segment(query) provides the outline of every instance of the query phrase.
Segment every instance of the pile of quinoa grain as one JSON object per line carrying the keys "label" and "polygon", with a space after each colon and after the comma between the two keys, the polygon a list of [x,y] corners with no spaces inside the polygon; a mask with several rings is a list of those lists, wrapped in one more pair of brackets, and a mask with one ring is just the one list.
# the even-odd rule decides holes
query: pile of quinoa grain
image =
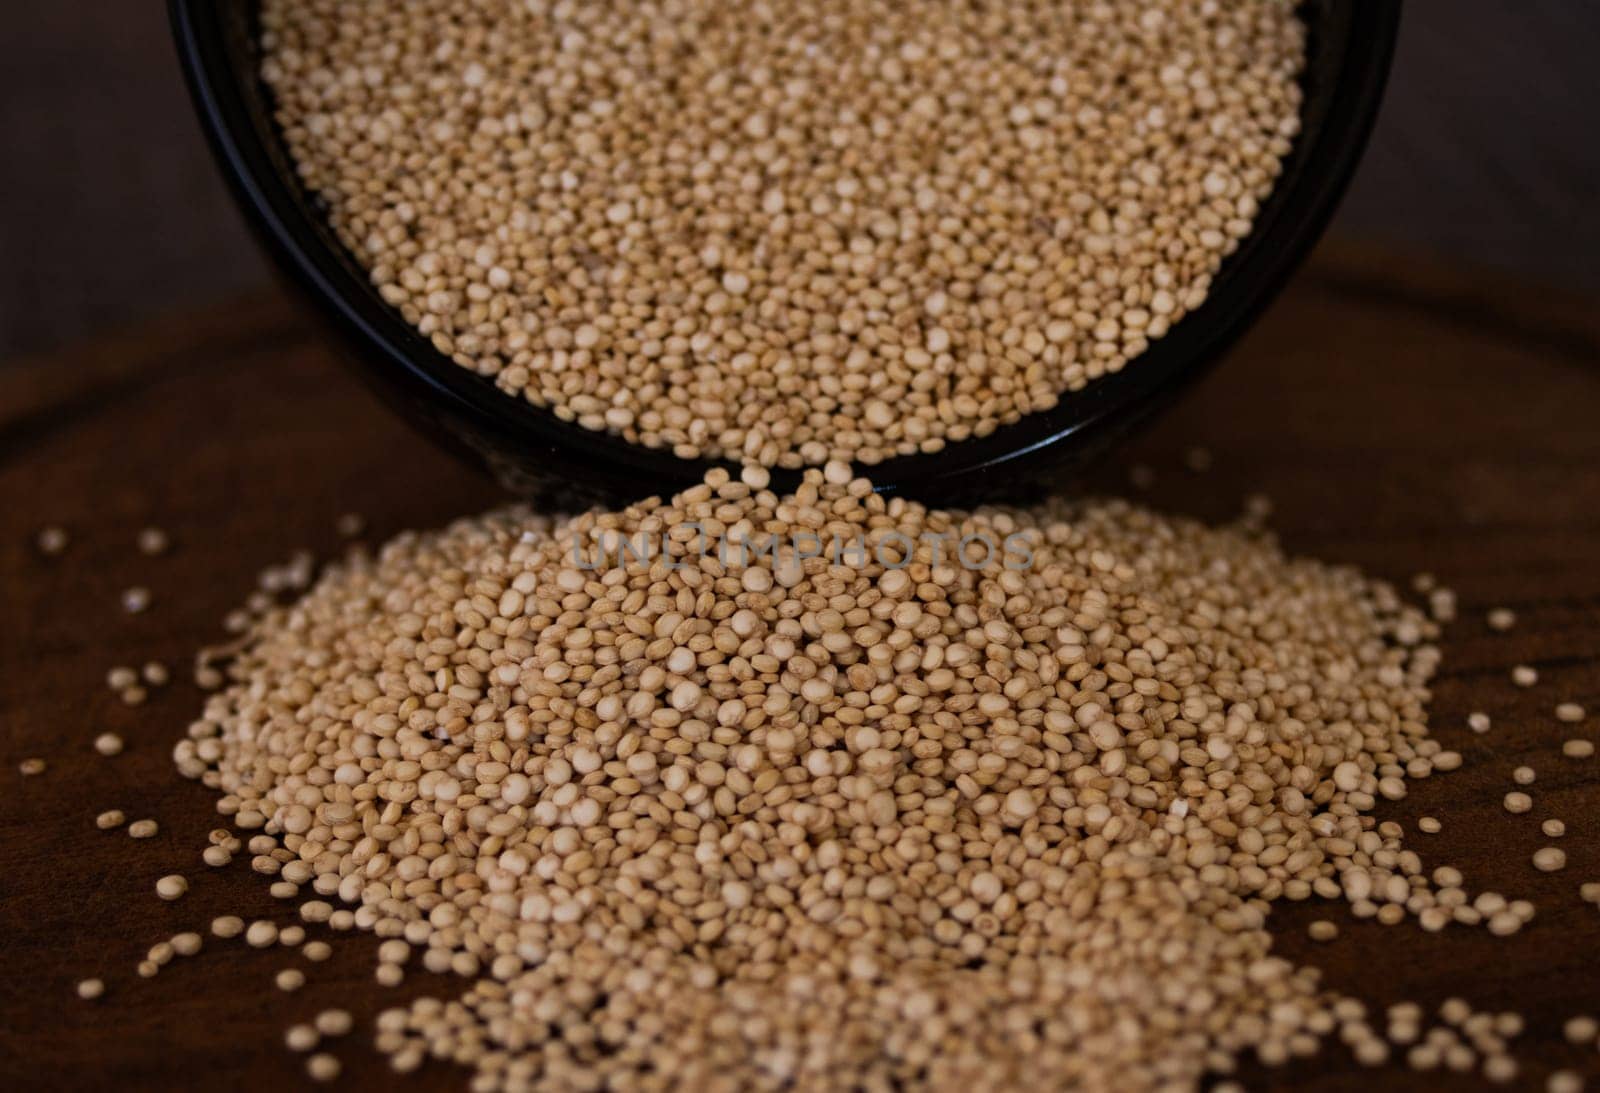
{"label": "pile of quinoa grain", "polygon": [[1001,0],[988,4],[886,0],[626,0],[596,5],[563,0],[263,0],[261,68],[298,171],[383,297],[446,356],[563,419],[676,453],[792,467],[845,458],[867,464],[988,433],[1122,368],[1205,299],[1221,263],[1248,234],[1298,131],[1305,30],[1290,0],[1193,3],[1188,0]]}
{"label": "pile of quinoa grain", "polygon": [[[718,471],[676,498],[563,520],[512,508],[395,540],[330,567],[296,603],[261,611],[174,759],[219,794],[218,809],[311,889],[301,917],[368,929],[385,938],[379,977],[397,983],[408,960],[471,981],[458,1001],[422,1000],[380,1015],[376,1042],[401,1072],[439,1056],[476,1068],[475,1089],[592,1088],[633,1083],[692,1088],[1188,1088],[1248,1050],[1270,1064],[1311,1053],[1335,1029],[1373,1066],[1390,1054],[1359,1002],[1322,991],[1315,972],[1274,955],[1265,925],[1273,900],[1345,897],[1359,916],[1520,929],[1533,909],[1492,892],[1469,898],[1453,868],[1431,874],[1369,810],[1414,777],[1458,764],[1426,731],[1436,623],[1357,571],[1287,558],[1268,536],[1241,526],[1213,529],[1115,501],[948,513],[880,495],[833,463],[785,496]],[[667,545],[648,562],[592,550],[625,539]],[[802,558],[807,536],[866,548]],[[974,549],[982,535],[1007,543],[1006,560]],[[752,548],[721,557],[698,536]]]}

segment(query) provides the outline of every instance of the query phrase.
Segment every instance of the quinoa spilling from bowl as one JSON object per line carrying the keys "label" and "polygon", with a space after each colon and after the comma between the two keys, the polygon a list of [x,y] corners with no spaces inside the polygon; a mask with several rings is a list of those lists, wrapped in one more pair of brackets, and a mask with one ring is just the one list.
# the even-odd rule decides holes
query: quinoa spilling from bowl
{"label": "quinoa spilling from bowl", "polygon": [[564,420],[678,454],[793,467],[839,458],[868,464],[987,434],[1121,369],[1205,299],[1220,264],[1248,234],[1298,130],[1305,31],[1291,0],[1000,0],[994,3],[888,0],[409,0],[263,0],[261,67],[299,173],[384,298],[449,358]]}
{"label": "quinoa spilling from bowl", "polygon": [[1452,870],[1430,877],[1371,808],[1416,778],[1460,763],[1426,732],[1435,625],[1386,586],[1349,569],[1289,558],[1252,523],[1214,529],[1112,500],[951,513],[880,495],[833,463],[780,497],[757,468],[621,511],[554,520],[515,508],[397,539],[331,567],[300,601],[262,613],[176,756],[180,769],[219,791],[219,811],[280,844],[271,859],[316,892],[305,918],[340,916],[383,937],[379,982],[398,983],[408,959],[471,981],[459,1000],[423,999],[380,1015],[376,1042],[402,1072],[436,1056],[477,1068],[474,1089],[1187,1089],[1249,1049],[1270,1063],[1309,1053],[1334,1029],[1371,1056],[1387,1050],[1355,1004],[1321,991],[1314,972],[1273,955],[1265,922],[1276,899],[1341,898],[1386,923],[1426,913],[1482,922]]}

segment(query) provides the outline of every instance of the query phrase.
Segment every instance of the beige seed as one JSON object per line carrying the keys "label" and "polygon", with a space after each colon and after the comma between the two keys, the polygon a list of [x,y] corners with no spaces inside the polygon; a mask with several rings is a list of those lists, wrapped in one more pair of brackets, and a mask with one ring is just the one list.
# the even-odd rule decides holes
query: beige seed
{"label": "beige seed", "polygon": [[124,666],[118,666],[109,670],[107,674],[107,684],[110,689],[119,693],[137,685],[139,681],[139,674],[132,668]]}
{"label": "beige seed", "polygon": [[1565,757],[1582,759],[1593,757],[1596,747],[1592,741],[1585,739],[1569,739],[1563,743],[1562,752]]}
{"label": "beige seed", "polygon": [[1308,934],[1313,941],[1326,942],[1334,940],[1338,935],[1338,928],[1335,923],[1325,920],[1315,920],[1308,926]]}
{"label": "beige seed", "polygon": [[1493,630],[1502,632],[1510,630],[1516,624],[1516,613],[1510,609],[1501,607],[1492,609],[1487,613],[1487,620],[1489,627]]}
{"label": "beige seed", "polygon": [[1538,672],[1534,667],[1526,665],[1517,665],[1511,669],[1511,679],[1516,686],[1525,688],[1534,686],[1538,681]]}
{"label": "beige seed", "polygon": [[121,810],[113,809],[98,813],[95,823],[99,830],[109,830],[123,825],[127,819]]}
{"label": "beige seed", "polygon": [[1442,829],[1441,823],[1437,818],[1430,816],[1425,816],[1418,819],[1418,827],[1420,831],[1430,834],[1438,834]]}
{"label": "beige seed", "polygon": [[1536,778],[1536,773],[1533,768],[1526,766],[1520,766],[1513,771],[1513,780],[1516,784],[1525,786],[1534,784]]}
{"label": "beige seed", "polygon": [[1491,720],[1488,714],[1481,712],[1474,712],[1468,715],[1468,726],[1471,731],[1480,734],[1489,733],[1491,726]]}
{"label": "beige seed", "polygon": [[1561,819],[1551,818],[1541,822],[1541,832],[1548,837],[1555,838],[1564,836],[1566,832],[1566,825]]}
{"label": "beige seed", "polygon": [[229,939],[237,937],[244,932],[245,924],[240,917],[228,915],[212,919],[211,928],[212,935],[222,939]]}
{"label": "beige seed", "polygon": [[1563,1026],[1563,1033],[1568,1042],[1575,1044],[1586,1045],[1592,1044],[1600,1034],[1600,1022],[1591,1016],[1579,1015],[1568,1019]]}
{"label": "beige seed", "polygon": [[116,756],[122,752],[124,746],[122,738],[116,734],[107,732],[97,736],[94,741],[94,748],[100,755],[108,757]]}
{"label": "beige seed", "polygon": [[105,988],[103,981],[97,978],[90,978],[79,981],[76,990],[79,997],[85,1000],[94,1000],[103,996]]}
{"label": "beige seed", "polygon": [[45,759],[35,757],[22,760],[18,767],[20,774],[26,777],[41,775],[48,768]]}
{"label": "beige seed", "polygon": [[1506,811],[1515,814],[1522,814],[1531,810],[1533,804],[1532,799],[1528,794],[1518,791],[1514,791],[1506,794],[1503,800],[1503,805]]}
{"label": "beige seed", "polygon": [[250,923],[244,934],[246,942],[252,948],[263,948],[272,946],[278,940],[278,930],[274,924],[266,920],[256,920]]}
{"label": "beige seed", "polygon": [[140,552],[151,556],[165,554],[170,547],[170,538],[164,530],[156,527],[147,527],[140,530],[137,537],[137,545]]}
{"label": "beige seed", "polygon": [[57,556],[64,552],[70,542],[70,538],[66,530],[59,526],[51,525],[43,528],[38,532],[35,540],[36,546],[40,553],[49,556]]}
{"label": "beige seed", "polygon": [[1568,702],[1557,705],[1555,712],[1557,719],[1566,723],[1576,723],[1584,720],[1586,713],[1584,707],[1576,703]]}
{"label": "beige seed", "polygon": [[319,1053],[311,1056],[307,1061],[307,1074],[313,1081],[322,1082],[334,1081],[339,1075],[341,1068],[339,1061],[335,1056],[325,1053]]}
{"label": "beige seed", "polygon": [[1533,865],[1542,872],[1551,872],[1558,871],[1564,868],[1566,864],[1566,853],[1558,847],[1544,847],[1534,853],[1533,858]]}
{"label": "beige seed", "polygon": [[141,586],[134,586],[123,591],[120,600],[122,608],[127,614],[138,614],[147,610],[150,606],[152,597],[148,589]]}
{"label": "beige seed", "polygon": [[342,1009],[327,1009],[316,1015],[315,1022],[316,1029],[321,1035],[329,1037],[339,1037],[348,1034],[353,1027],[353,1019],[350,1013]]}
{"label": "beige seed", "polygon": [[172,874],[160,877],[156,883],[156,891],[161,900],[172,901],[181,898],[188,890],[188,882],[183,876],[176,874]]}
{"label": "beige seed", "polygon": [[199,932],[187,931],[175,935],[170,939],[170,943],[175,953],[180,956],[194,956],[203,948],[203,940]]}
{"label": "beige seed", "polygon": [[1552,1072],[1546,1082],[1547,1093],[1582,1093],[1585,1084],[1582,1076],[1577,1071],[1563,1069]]}
{"label": "beige seed", "polygon": [[279,990],[286,992],[298,991],[305,983],[305,974],[297,969],[290,968],[279,971],[275,977],[275,983]]}
{"label": "beige seed", "polygon": [[285,1030],[285,1043],[289,1050],[299,1053],[309,1052],[315,1049],[320,1041],[318,1030],[309,1024],[295,1024]]}

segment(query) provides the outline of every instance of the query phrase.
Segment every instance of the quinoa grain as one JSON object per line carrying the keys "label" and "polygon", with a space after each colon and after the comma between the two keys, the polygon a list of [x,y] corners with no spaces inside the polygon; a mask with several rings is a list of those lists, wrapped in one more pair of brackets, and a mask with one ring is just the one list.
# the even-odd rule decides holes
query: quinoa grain
{"label": "quinoa grain", "polygon": [[907,5],[886,0],[807,0],[735,10],[710,0],[679,0],[664,12],[637,0],[599,6],[435,0],[400,7],[268,1],[261,6],[263,74],[298,171],[384,299],[447,357],[563,420],[687,457],[714,456],[793,468],[838,459],[870,463],[989,433],[1123,368],[1202,303],[1222,262],[1249,233],[1297,133],[1306,29],[1286,2],[1195,5],[1177,0],[1077,4]]}

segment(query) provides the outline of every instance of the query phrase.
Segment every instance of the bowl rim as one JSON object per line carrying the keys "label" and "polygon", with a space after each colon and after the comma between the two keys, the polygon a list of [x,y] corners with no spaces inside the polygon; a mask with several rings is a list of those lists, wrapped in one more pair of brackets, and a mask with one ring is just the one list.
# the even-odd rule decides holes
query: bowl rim
{"label": "bowl rim", "polygon": [[[1324,231],[1359,162],[1376,119],[1394,53],[1402,7],[1400,0],[1356,4],[1311,0],[1300,5],[1348,22],[1325,111],[1314,128],[1303,124],[1280,178],[1241,245],[1223,260],[1206,298],[1124,368],[988,434],[947,444],[938,452],[901,455],[857,467],[880,492],[927,496],[1008,482],[1079,442],[1119,435],[1166,404],[1201,377],[1272,301]],[[339,332],[370,350],[362,360],[375,373],[371,351],[411,395],[428,399],[434,421],[466,420],[530,456],[543,456],[559,472],[626,495],[641,497],[694,484],[712,467],[737,468],[734,458],[682,459],[669,450],[634,444],[611,432],[593,431],[506,391],[440,352],[379,294],[356,260],[315,212],[313,195],[287,181],[279,161],[290,162],[281,140],[273,147],[255,125],[227,49],[224,8],[258,0],[168,0],[169,15],[179,59],[207,140],[245,217],[276,260]],[[1302,82],[1312,73],[1320,23],[1308,18],[1308,60]],[[798,481],[801,471],[773,467],[772,479],[779,487]]]}

